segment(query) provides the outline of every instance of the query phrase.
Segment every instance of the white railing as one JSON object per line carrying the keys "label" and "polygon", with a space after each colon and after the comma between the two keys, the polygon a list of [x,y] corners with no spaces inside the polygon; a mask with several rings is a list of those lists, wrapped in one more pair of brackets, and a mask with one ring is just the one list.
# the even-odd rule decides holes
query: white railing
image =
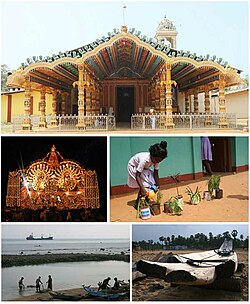
{"label": "white railing", "polygon": [[[51,124],[52,120],[52,115],[45,115],[45,120],[47,124],[46,128],[39,126],[40,115],[30,115],[29,117],[31,121],[32,130],[37,132],[42,131],[50,132],[57,131],[66,131],[64,132],[71,131],[103,131],[114,130],[116,126],[115,116],[101,115],[92,115],[84,116],[80,118],[75,115],[60,115],[56,116],[53,120],[53,124]],[[14,132],[22,130],[23,121],[24,119],[24,115],[14,115],[13,118],[12,131]]]}
{"label": "white railing", "polygon": [[[161,114],[152,115],[148,114],[135,114],[131,116],[131,130],[157,130],[168,129],[171,125],[171,121],[175,129],[218,129],[221,127],[220,122],[221,114],[212,114],[208,115],[204,114],[175,114],[171,115]],[[236,118],[236,114],[223,114],[226,121],[227,125],[222,126],[230,129],[236,129],[237,127]]]}

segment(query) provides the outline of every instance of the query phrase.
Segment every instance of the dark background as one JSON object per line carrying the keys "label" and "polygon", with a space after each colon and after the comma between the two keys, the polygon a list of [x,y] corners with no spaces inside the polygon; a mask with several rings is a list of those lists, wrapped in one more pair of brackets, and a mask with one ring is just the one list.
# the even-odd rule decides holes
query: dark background
{"label": "dark background", "polygon": [[35,161],[44,158],[54,145],[59,153],[63,156],[64,160],[70,160],[75,161],[85,169],[96,170],[98,179],[101,209],[101,213],[107,220],[107,136],[101,136],[96,137],[90,136],[74,136],[70,137],[58,136],[10,136],[12,137],[2,136],[1,139],[1,197],[2,201],[1,205],[3,208],[6,204],[6,195],[7,189],[8,173],[22,167],[25,168]]}

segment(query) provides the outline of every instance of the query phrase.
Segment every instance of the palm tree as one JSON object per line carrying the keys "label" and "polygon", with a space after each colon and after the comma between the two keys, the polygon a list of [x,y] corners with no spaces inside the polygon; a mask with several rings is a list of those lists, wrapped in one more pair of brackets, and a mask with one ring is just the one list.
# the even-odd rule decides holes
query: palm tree
{"label": "palm tree", "polygon": [[159,241],[162,242],[162,249],[164,246],[164,244],[163,244],[165,240],[165,238],[166,237],[162,236],[160,238],[159,236]]}
{"label": "palm tree", "polygon": [[231,233],[231,234],[233,237],[235,241],[237,234],[238,236],[238,231],[234,229]]}

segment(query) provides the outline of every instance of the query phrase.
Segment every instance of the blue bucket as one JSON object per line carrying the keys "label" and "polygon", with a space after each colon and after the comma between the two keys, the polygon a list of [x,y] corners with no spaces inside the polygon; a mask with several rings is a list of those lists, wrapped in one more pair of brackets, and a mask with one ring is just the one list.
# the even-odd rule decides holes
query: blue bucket
{"label": "blue bucket", "polygon": [[145,220],[150,218],[151,216],[150,208],[144,208],[142,209],[141,210],[141,219]]}

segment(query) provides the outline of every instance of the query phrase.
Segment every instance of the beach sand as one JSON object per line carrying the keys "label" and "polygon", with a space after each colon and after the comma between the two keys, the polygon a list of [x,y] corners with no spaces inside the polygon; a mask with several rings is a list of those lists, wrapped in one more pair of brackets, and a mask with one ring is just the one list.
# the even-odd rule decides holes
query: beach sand
{"label": "beach sand", "polygon": [[[207,190],[208,177],[199,179],[195,181],[178,183],[179,193],[183,195],[184,205],[184,209],[182,215],[175,215],[163,213],[163,204],[161,207],[161,214],[154,216],[147,220],[143,220],[140,218],[136,218],[136,209],[133,207],[137,196],[137,191],[129,194],[113,196],[111,197],[110,206],[110,218],[111,222],[183,222],[248,222],[248,204],[249,200],[248,191],[248,171],[235,174],[229,174],[221,176],[221,183],[220,188],[223,189],[223,199],[214,199],[210,201],[206,201],[202,199],[198,205],[191,205],[189,202],[189,197],[185,192],[188,185],[194,190],[197,186],[203,191]],[[161,186],[162,202],[166,202],[170,197],[176,195],[176,190],[175,185],[171,185]]]}
{"label": "beach sand", "polygon": [[[171,285],[163,280],[159,279],[146,277],[146,278],[133,282],[132,293],[132,297],[133,301],[248,301],[248,251],[240,250],[236,250],[237,255],[239,263],[244,263],[245,267],[244,267],[242,272],[238,272],[234,275],[237,277],[240,277],[242,281],[242,292],[234,292],[222,290],[211,290],[198,287],[194,287],[181,285],[175,287],[171,287]],[[161,251],[135,251],[133,254],[133,262],[137,262],[141,259],[150,260],[157,255]],[[191,251],[186,251],[171,251],[172,253],[177,254],[186,253]],[[163,254],[166,254],[170,251],[164,251]],[[162,289],[157,289],[160,285]]]}

